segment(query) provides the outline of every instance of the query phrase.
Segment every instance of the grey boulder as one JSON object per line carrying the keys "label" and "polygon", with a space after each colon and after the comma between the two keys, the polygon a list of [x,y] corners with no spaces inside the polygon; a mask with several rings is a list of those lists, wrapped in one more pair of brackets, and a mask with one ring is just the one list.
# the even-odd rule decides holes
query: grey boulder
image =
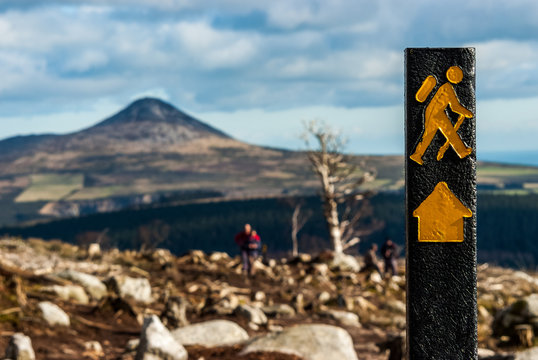
{"label": "grey boulder", "polygon": [[35,360],[35,355],[30,338],[21,333],[15,333],[11,338],[5,352],[5,358],[15,360]]}
{"label": "grey boulder", "polygon": [[235,308],[235,314],[246,319],[251,323],[258,325],[263,325],[267,324],[267,318],[263,311],[259,308],[248,305],[240,305]]}
{"label": "grey boulder", "polygon": [[348,360],[358,360],[357,355],[354,348],[352,339],[348,332],[339,327],[322,324],[307,324],[294,326],[286,329],[281,332],[272,333],[252,339],[243,350],[241,354],[245,354],[260,351],[272,351],[293,354],[301,357],[305,360],[325,360],[329,359]]}
{"label": "grey boulder", "polygon": [[38,303],[38,307],[42,314],[43,318],[48,325],[53,326],[59,325],[60,326],[70,326],[70,319],[68,315],[58,306],[53,303],[46,301]]}
{"label": "grey boulder", "polygon": [[60,277],[71,281],[81,285],[92,298],[99,300],[104,297],[107,293],[107,289],[104,283],[95,276],[69,269],[56,274]]}
{"label": "grey boulder", "polygon": [[173,330],[171,333],[174,339],[179,343],[183,345],[201,345],[207,347],[219,346],[236,344],[246,341],[249,337],[247,332],[237,324],[231,321],[225,320],[212,320],[186,326]]}
{"label": "grey boulder", "polygon": [[161,322],[157,316],[153,315],[144,319],[140,340],[137,350],[135,360],[187,360],[188,354],[184,347],[175,341],[171,334]]}
{"label": "grey boulder", "polygon": [[138,302],[147,304],[153,301],[152,297],[152,293],[151,286],[147,278],[135,278],[127,276],[119,276],[115,276],[110,279],[110,283],[112,288],[119,297],[124,298],[130,298]]}

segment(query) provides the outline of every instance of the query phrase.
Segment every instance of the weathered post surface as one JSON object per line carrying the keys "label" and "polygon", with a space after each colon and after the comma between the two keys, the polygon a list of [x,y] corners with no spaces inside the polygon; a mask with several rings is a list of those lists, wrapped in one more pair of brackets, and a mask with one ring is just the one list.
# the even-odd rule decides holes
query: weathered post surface
{"label": "weathered post surface", "polygon": [[407,348],[409,360],[425,359],[438,360],[477,360],[476,251],[476,133],[475,110],[475,48],[409,48],[405,50],[406,152],[406,185],[407,309]]}

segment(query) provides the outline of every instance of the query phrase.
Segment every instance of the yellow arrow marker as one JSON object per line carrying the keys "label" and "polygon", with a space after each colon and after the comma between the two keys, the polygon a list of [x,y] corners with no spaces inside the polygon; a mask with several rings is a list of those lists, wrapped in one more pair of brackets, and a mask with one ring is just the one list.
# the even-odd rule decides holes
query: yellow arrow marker
{"label": "yellow arrow marker", "polygon": [[450,190],[446,182],[439,182],[431,193],[413,213],[413,216],[418,218],[418,240],[422,242],[462,242],[464,239],[464,226],[463,217],[472,217],[472,211],[465,206]]}

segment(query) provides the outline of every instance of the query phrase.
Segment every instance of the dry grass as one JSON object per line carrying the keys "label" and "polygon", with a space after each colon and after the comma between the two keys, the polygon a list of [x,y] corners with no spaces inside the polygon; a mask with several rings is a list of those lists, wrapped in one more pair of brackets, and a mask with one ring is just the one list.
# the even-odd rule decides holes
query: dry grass
{"label": "dry grass", "polygon": [[31,185],[14,200],[17,202],[48,201],[55,201],[60,200],[68,196],[74,192],[83,188],[84,175],[80,174],[37,174],[31,176]]}

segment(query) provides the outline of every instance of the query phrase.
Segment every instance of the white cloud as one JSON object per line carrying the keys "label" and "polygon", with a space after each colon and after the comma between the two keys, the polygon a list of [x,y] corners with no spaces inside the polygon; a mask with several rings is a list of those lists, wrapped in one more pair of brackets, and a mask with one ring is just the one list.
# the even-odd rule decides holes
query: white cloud
{"label": "white cloud", "polygon": [[89,50],[85,50],[84,52],[72,54],[70,58],[66,59],[66,60],[62,68],[66,71],[85,72],[94,68],[101,67],[107,64],[109,59],[107,55],[103,51]]}
{"label": "white cloud", "polygon": [[172,27],[172,31],[177,37],[180,43],[191,57],[200,62],[205,66],[212,69],[217,68],[235,67],[249,62],[256,53],[256,40],[253,36],[242,33],[230,31],[217,31],[204,22],[182,22]]}
{"label": "white cloud", "polygon": [[[162,97],[179,106],[200,113],[255,109],[272,114],[280,114],[294,124],[285,112],[317,106],[334,109],[380,106],[381,110],[401,103],[403,96],[403,48],[413,46],[462,46],[469,44],[477,47],[477,88],[480,104],[491,99],[513,98],[502,107],[518,104],[509,115],[519,123],[530,134],[538,135],[538,131],[530,120],[533,108],[518,103],[518,98],[536,99],[538,95],[538,41],[532,36],[538,32],[538,2],[517,0],[506,3],[458,0],[449,4],[415,0],[410,1],[282,0],[245,2],[241,0],[199,1],[175,0],[58,0],[47,2],[30,0],[0,1],[0,88],[2,121],[55,111],[62,115],[72,103],[88,109],[93,102],[105,98],[119,107],[139,95]],[[493,125],[481,133],[501,138],[505,130],[494,121],[502,112],[492,111],[487,118]],[[367,142],[375,138],[373,130],[363,124],[353,125],[346,123],[348,129],[360,129],[359,137],[368,133]],[[454,7],[459,9],[458,18],[447,16],[447,11]],[[395,139],[393,132],[380,129],[379,133]],[[248,137],[265,136],[272,133],[268,130]],[[332,111],[330,117],[347,115]],[[287,125],[275,120],[273,127]],[[274,131],[275,140],[283,131]],[[480,15],[489,21],[476,21]]]}

